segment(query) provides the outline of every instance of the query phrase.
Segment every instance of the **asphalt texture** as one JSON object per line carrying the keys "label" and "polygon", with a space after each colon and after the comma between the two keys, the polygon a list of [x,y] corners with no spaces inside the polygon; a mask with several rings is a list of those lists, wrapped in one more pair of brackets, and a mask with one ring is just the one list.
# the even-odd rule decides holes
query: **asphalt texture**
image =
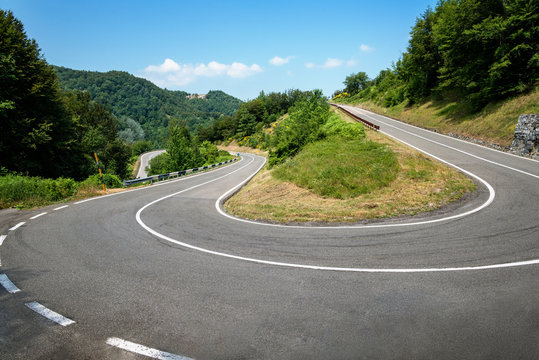
{"label": "asphalt texture", "polygon": [[[55,210],[58,206],[30,211],[3,210],[0,214],[0,232],[8,236],[0,247],[0,274],[5,274],[22,291],[12,294],[0,287],[0,359],[120,359],[147,358],[106,344],[108,338],[115,337],[173,354],[198,359],[539,359],[539,163],[422,130],[362,110],[351,108],[381,127],[382,131],[478,176],[492,186],[496,196],[488,206],[470,215],[448,220],[442,219],[472,210],[486,203],[493,193],[478,180],[478,193],[468,201],[439,212],[343,228],[275,226],[242,222],[224,216],[216,210],[216,199],[254,174],[265,159],[244,153],[241,161],[213,171],[90,201]],[[64,328],[27,308],[24,304],[34,300],[76,322]],[[7,230],[23,220],[27,223],[15,230]],[[481,268],[501,264],[515,264],[497,268]],[[436,219],[440,222],[405,225]],[[47,211],[46,215],[30,220],[32,216]]]}

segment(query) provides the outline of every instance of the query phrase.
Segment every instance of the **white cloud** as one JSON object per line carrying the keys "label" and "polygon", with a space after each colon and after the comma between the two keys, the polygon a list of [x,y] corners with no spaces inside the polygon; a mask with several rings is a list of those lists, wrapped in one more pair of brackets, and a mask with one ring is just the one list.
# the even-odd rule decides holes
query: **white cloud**
{"label": "white cloud", "polygon": [[346,63],[347,68],[348,67],[352,67],[356,65],[357,65],[357,61],[353,59],[350,60],[349,59]]}
{"label": "white cloud", "polygon": [[363,52],[371,52],[375,50],[374,48],[370,46],[365,44],[361,44],[360,46],[360,50]]}
{"label": "white cloud", "polygon": [[198,77],[207,77],[228,76],[232,78],[244,78],[263,71],[259,65],[255,64],[250,66],[237,62],[230,64],[223,64],[213,61],[206,64],[180,64],[168,58],[160,65],[150,65],[143,70],[142,76],[160,86],[165,87],[185,86],[196,81]]}
{"label": "white cloud", "polygon": [[328,58],[325,63],[321,65],[317,65],[313,63],[310,62],[305,64],[306,67],[310,69],[315,68],[322,68],[326,69],[340,67],[343,63],[343,61],[339,59],[333,58]]}
{"label": "white cloud", "polygon": [[282,58],[278,56],[275,56],[275,57],[269,60],[269,63],[275,66],[281,66],[288,63],[290,60],[294,58],[293,56],[289,56],[285,58]]}

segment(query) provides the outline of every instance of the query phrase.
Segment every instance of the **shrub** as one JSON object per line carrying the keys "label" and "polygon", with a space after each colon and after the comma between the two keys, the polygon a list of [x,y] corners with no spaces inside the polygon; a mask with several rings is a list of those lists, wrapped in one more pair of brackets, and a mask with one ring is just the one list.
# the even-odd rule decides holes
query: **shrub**
{"label": "shrub", "polygon": [[77,183],[72,179],[68,178],[48,179],[10,174],[8,174],[0,177],[0,207],[3,208],[17,205],[22,202],[29,206],[41,205],[48,201],[59,201],[73,196],[77,190]]}
{"label": "shrub", "polygon": [[[118,188],[123,187],[123,183],[116,175],[108,174],[103,174],[103,179],[107,188]],[[99,173],[90,176],[85,180],[79,184],[79,188],[90,187],[94,187],[100,188],[102,185]]]}
{"label": "shrub", "polygon": [[365,138],[365,132],[362,124],[358,123],[350,123],[346,122],[340,118],[337,114],[332,113],[327,122],[322,126],[322,130],[325,136],[331,136],[338,135],[344,138],[349,139],[361,140]]}

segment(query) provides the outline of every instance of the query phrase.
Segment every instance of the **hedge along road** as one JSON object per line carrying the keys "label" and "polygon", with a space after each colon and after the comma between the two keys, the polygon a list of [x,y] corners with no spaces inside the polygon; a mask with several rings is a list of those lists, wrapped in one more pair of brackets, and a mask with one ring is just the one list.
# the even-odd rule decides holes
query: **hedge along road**
{"label": "hedge along road", "polygon": [[[370,113],[371,121],[380,125],[383,131],[480,177],[493,187],[495,198],[481,210],[462,217],[418,225],[350,228],[286,227],[255,224],[223,216],[214,207],[219,197],[253,174],[262,164],[264,159],[246,154],[240,162],[208,173],[138,190],[69,206],[31,220],[14,218],[12,226],[26,220],[25,224],[9,233],[1,248],[2,271],[21,291],[11,295],[0,289],[0,301],[10,305],[3,318],[7,319],[1,348],[9,357],[35,357],[69,353],[79,357],[120,358],[126,351],[107,345],[107,339],[115,338],[195,359],[236,358],[514,358],[534,358],[539,352],[539,266],[533,262],[539,259],[537,205],[539,201],[539,163],[420,130]],[[449,217],[476,209],[489,201],[492,193],[480,182],[477,196],[456,208],[411,219],[385,220],[375,225],[401,224]],[[22,303],[35,300],[76,322],[61,330],[33,313]],[[458,271],[390,272],[377,273],[336,271],[280,266],[271,263],[314,265],[323,268],[378,269],[462,269]],[[502,268],[481,267],[509,263],[522,265]],[[18,326],[22,326],[28,337],[16,337]],[[137,222],[137,212],[140,221],[161,236],[149,232]],[[258,263],[238,258],[259,259],[267,263]],[[181,243],[169,242],[160,235]]]}

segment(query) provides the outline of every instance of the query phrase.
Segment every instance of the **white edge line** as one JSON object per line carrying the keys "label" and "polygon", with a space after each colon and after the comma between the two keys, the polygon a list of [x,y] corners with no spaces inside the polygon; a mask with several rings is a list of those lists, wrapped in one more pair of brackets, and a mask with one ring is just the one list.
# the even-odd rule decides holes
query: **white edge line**
{"label": "white edge line", "polygon": [[[446,161],[392,136],[387,135],[423,153],[448,165],[476,179],[485,185],[489,192],[489,197],[482,205],[463,213],[441,218],[414,222],[404,223],[373,224],[369,225],[353,225],[317,226],[316,229],[352,229],[381,228],[398,227],[424,225],[452,220],[464,217],[480,211],[488,206],[494,201],[495,195],[495,190],[490,184],[478,176],[453,164]],[[243,185],[248,181],[262,168],[263,164],[256,172],[245,180],[222,195],[216,200],[215,205],[216,210],[222,215],[233,220],[256,225],[275,227],[306,229],[312,229],[315,227],[300,225],[289,225],[266,223],[249,220],[236,217],[224,211],[221,206],[223,200],[232,192]]]}
{"label": "white edge line", "polygon": [[17,229],[23,225],[25,224],[25,222],[21,222],[17,224],[16,225],[9,229],[9,231],[13,231]]}
{"label": "white edge line", "polygon": [[30,218],[32,220],[40,217],[47,214],[47,212],[43,212],[43,213],[38,214]]}
{"label": "white edge line", "polygon": [[7,237],[7,235],[0,235],[0,246],[2,245],[4,241]]}
{"label": "white edge line", "polygon": [[20,291],[20,289],[11,282],[7,276],[8,275],[2,274],[0,274],[0,284],[10,293],[15,293]]}
{"label": "white edge line", "polygon": [[407,126],[427,132],[431,134],[435,134],[441,136],[467,144],[476,146],[481,148],[517,158],[531,161],[535,162],[539,162],[539,160],[522,156],[492,148],[487,146],[454,137],[417,126],[409,123],[380,114],[354,105],[344,105],[351,107],[355,109],[364,111],[368,113],[380,116],[391,121],[394,121]]}
{"label": "white edge line", "polygon": [[114,337],[112,337],[107,339],[106,344],[137,354],[142,355],[156,359],[167,360],[192,360],[194,359],[174,354],[151,348],[139,344]]}
{"label": "white edge line", "polygon": [[47,308],[39,303],[35,301],[34,302],[26,303],[25,305],[32,310],[52,321],[57,323],[62,326],[67,326],[76,322],[66,317]]}
{"label": "white edge line", "polygon": [[57,211],[68,207],[70,205],[63,205],[65,206],[61,206],[52,210]]}
{"label": "white edge line", "polygon": [[[439,142],[408,131],[400,128],[396,126],[386,123],[367,114],[361,114],[368,117],[372,120],[393,128],[416,137],[450,149],[489,163],[511,170],[517,172],[539,179],[539,175],[532,174],[525,171],[508,166],[473,154]],[[403,141],[382,131],[380,132],[390,136],[399,141],[404,143]],[[424,151],[417,149],[420,151],[424,152]],[[493,149],[485,148],[491,150]],[[499,153],[506,154],[501,152]]]}
{"label": "white edge line", "polygon": [[[308,265],[270,261],[239,256],[215,251],[184,243],[159,233],[148,226],[142,221],[140,215],[145,209],[154,204],[165,199],[220,179],[218,178],[192,187],[173,194],[168,195],[148,203],[137,211],[136,219],[140,226],[150,233],[166,241],[197,251],[213,255],[260,264],[304,269],[347,272],[385,273],[415,273],[438,272],[467,271],[481,270],[503,268],[539,264],[539,259],[497,264],[465,267],[435,268],[350,268]],[[235,189],[246,181],[232,188]],[[232,172],[221,177],[229,176]],[[339,229],[339,227],[331,227],[329,228]],[[259,167],[255,173],[259,171],[261,167]],[[235,172],[243,168],[243,167],[234,171]],[[250,178],[255,175],[250,175]]]}
{"label": "white edge line", "polygon": [[156,184],[153,184],[150,186],[141,187],[127,190],[120,192],[98,196],[78,201],[72,204],[79,204],[87,202],[124,194],[132,192],[151,189],[159,186],[168,185],[173,183],[190,179],[200,176],[206,175],[226,168],[232,165],[240,163],[238,162],[232,162],[227,164],[226,164],[214,169],[206,169],[210,171],[208,171],[199,173],[192,175],[183,176],[179,178],[172,180],[163,181]]}

